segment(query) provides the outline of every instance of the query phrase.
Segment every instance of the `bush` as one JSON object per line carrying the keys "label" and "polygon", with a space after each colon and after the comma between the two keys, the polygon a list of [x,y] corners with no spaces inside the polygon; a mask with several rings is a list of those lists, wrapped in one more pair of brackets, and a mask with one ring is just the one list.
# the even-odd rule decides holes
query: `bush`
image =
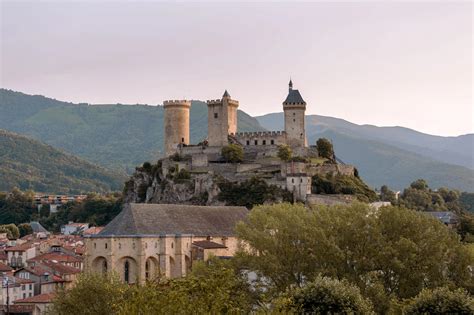
{"label": "bush", "polygon": [[281,310],[287,312],[302,314],[373,314],[372,306],[370,302],[362,296],[359,289],[345,280],[341,281],[325,277],[318,276],[314,281],[308,283],[302,288],[291,291],[285,295],[284,301]]}
{"label": "bush", "polygon": [[331,161],[335,162],[335,156],[333,146],[332,144],[328,139],[324,138],[319,138],[316,143],[316,145],[319,157],[325,158]]}
{"label": "bush", "polygon": [[365,202],[372,202],[377,200],[378,198],[374,190],[367,186],[360,178],[353,176],[341,175],[337,175],[333,176],[329,174],[325,176],[319,175],[314,175],[312,178],[312,192],[316,194],[344,194],[355,195],[358,200]]}
{"label": "bush", "polygon": [[474,314],[474,300],[464,289],[459,289],[452,291],[445,287],[440,287],[432,290],[426,289],[414,298],[406,309],[406,314],[412,315],[419,314]]}
{"label": "bush", "polygon": [[238,163],[243,161],[244,156],[244,152],[242,147],[236,144],[230,144],[228,145],[223,147],[221,153],[222,157],[228,162],[233,163]]}
{"label": "bush", "polygon": [[292,152],[291,148],[287,145],[279,145],[278,147],[278,151],[277,156],[283,161],[289,161],[292,156]]}
{"label": "bush", "polygon": [[191,178],[191,173],[185,169],[181,169],[175,176],[174,178],[175,182],[181,182],[192,179]]}

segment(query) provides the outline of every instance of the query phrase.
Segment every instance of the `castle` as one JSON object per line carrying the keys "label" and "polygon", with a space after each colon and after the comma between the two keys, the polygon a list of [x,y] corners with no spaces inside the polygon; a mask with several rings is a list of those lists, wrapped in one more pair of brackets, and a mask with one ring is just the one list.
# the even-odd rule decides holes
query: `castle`
{"label": "castle", "polygon": [[[226,89],[221,99],[207,101],[208,111],[208,129],[207,146],[220,148],[233,142],[241,145],[245,147],[252,146],[276,146],[284,144],[288,145],[294,150],[301,153],[307,146],[307,142],[305,130],[305,117],[306,103],[303,99],[299,91],[293,88],[293,84],[290,79],[288,96],[283,103],[285,131],[255,132],[241,133],[237,132],[237,111],[239,104],[238,100],[233,100]],[[189,126],[190,122],[190,112],[191,102],[186,100],[168,100],[164,102],[164,121],[165,151],[166,157],[181,151],[190,151],[183,148],[190,146],[189,139],[190,130]]]}
{"label": "castle", "polygon": [[[239,105],[239,101],[232,99],[226,89],[221,99],[207,101],[208,115],[208,138],[199,144],[190,144],[190,114],[191,102],[187,100],[170,100],[164,101],[164,120],[165,150],[166,158],[162,160],[163,176],[167,176],[170,170],[186,170],[191,173],[195,188],[193,192],[194,197],[204,193],[211,195],[209,187],[205,188],[203,182],[207,180],[209,176],[218,175],[229,181],[238,182],[257,176],[264,179],[267,183],[292,192],[294,200],[305,202],[309,199],[314,198],[311,194],[311,176],[318,174],[338,174],[353,175],[355,169],[351,166],[332,163],[313,162],[319,158],[315,146],[308,146],[305,127],[305,119],[306,103],[297,89],[293,89],[293,84],[290,79],[288,90],[288,94],[283,103],[284,119],[284,131],[237,132],[238,128],[237,110]],[[236,144],[242,147],[244,152],[244,161],[238,164],[222,163],[221,149],[228,144]],[[278,159],[278,150],[280,145],[286,145],[290,147],[296,160],[286,162]],[[145,201],[159,203],[176,201],[163,199],[162,194],[155,188],[146,195],[159,197],[147,197]],[[185,157],[180,161],[171,157],[176,156]],[[209,198],[208,204],[213,204]],[[185,201],[184,196],[180,201]],[[132,201],[138,201],[135,197]]]}

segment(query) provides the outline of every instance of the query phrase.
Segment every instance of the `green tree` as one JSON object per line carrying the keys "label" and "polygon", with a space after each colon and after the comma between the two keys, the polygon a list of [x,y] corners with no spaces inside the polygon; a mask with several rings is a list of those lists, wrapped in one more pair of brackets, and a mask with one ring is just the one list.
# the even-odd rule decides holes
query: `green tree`
{"label": "green tree", "polygon": [[20,232],[18,228],[15,224],[12,223],[12,224],[1,225],[0,228],[0,233],[7,233],[7,237],[10,239],[18,239],[20,236]]}
{"label": "green tree", "polygon": [[267,184],[266,180],[256,177],[252,177],[251,179],[238,183],[231,182],[223,180],[218,183],[219,189],[221,190],[218,196],[218,200],[223,201],[230,206],[244,206],[250,209],[251,208],[256,205],[263,204],[267,202],[291,201],[293,197],[291,193],[276,186]]}
{"label": "green tree", "polygon": [[127,285],[123,284],[117,277],[113,276],[105,277],[99,274],[81,274],[78,279],[74,287],[70,290],[59,290],[56,295],[53,301],[49,314],[64,315],[74,314],[81,315],[90,315],[95,314],[100,315],[119,314],[119,310],[128,289]]}
{"label": "green tree", "polygon": [[384,185],[381,187],[380,196],[380,200],[383,201],[387,201],[393,203],[397,202],[396,201],[396,196],[394,192],[387,187],[389,186]]}
{"label": "green tree", "polygon": [[419,179],[410,184],[410,186],[411,188],[424,191],[429,189],[427,182],[423,179]]}
{"label": "green tree", "polygon": [[39,212],[41,218],[45,218],[49,217],[51,211],[49,210],[51,209],[49,204],[44,204],[40,206],[42,207],[41,208]]}
{"label": "green tree", "polygon": [[316,147],[318,152],[318,155],[323,158],[325,158],[331,161],[335,162],[335,155],[332,143],[329,140],[325,138],[319,138],[316,143]]}
{"label": "green tree", "polygon": [[304,285],[304,287],[293,290],[284,295],[284,299],[279,299],[283,302],[280,308],[283,311],[298,314],[373,314],[372,306],[370,302],[361,295],[359,288],[351,284],[346,280],[340,280],[323,277],[318,276],[316,279]]}
{"label": "green tree", "polygon": [[28,223],[21,223],[23,224],[19,224],[18,227],[20,233],[20,237],[22,237],[33,233],[33,231],[31,225]]}
{"label": "green tree", "polygon": [[418,212],[398,207],[383,207],[376,213],[366,204],[359,203],[346,206],[335,206],[331,207],[319,206],[310,211],[301,205],[284,204],[255,207],[250,213],[246,222],[239,223],[236,230],[239,238],[249,245],[252,251],[239,253],[238,259],[243,263],[263,277],[271,290],[282,291],[291,286],[302,286],[305,279],[315,278],[318,274],[339,279],[346,279],[359,287],[362,293],[372,299],[378,312],[387,311],[390,296],[401,299],[415,297],[422,289],[452,284],[472,290],[473,276],[467,267],[474,263],[474,257],[459,240],[456,234],[435,219]]}
{"label": "green tree", "polygon": [[292,156],[292,152],[291,148],[287,145],[279,145],[278,148],[277,156],[283,161],[288,161],[290,160]]}
{"label": "green tree", "polygon": [[221,151],[221,154],[224,159],[228,162],[233,163],[238,163],[243,161],[244,157],[244,152],[242,146],[235,144],[230,144],[228,145],[223,147]]}
{"label": "green tree", "polygon": [[443,314],[456,314],[463,315],[474,314],[474,299],[469,293],[462,289],[452,290],[446,287],[441,287],[439,288],[423,290],[420,294],[416,296],[405,310],[405,313],[409,315],[426,314],[440,315]]}

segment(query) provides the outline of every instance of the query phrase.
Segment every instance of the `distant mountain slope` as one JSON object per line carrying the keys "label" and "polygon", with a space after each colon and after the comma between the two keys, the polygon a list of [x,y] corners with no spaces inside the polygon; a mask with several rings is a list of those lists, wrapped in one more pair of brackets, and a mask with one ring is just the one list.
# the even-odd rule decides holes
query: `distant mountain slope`
{"label": "distant mountain slope", "polygon": [[[395,189],[402,189],[414,180],[421,178],[427,179],[431,187],[438,187],[445,186],[467,191],[474,191],[474,171],[465,167],[448,164],[409,150],[398,147],[390,141],[384,141],[380,135],[376,135],[380,128],[382,134],[388,130],[393,129],[408,137],[412,134],[417,134],[417,132],[404,128],[387,128],[370,126],[373,134],[368,136],[366,131],[360,131],[357,127],[364,129],[368,126],[359,126],[340,119],[321,116],[308,116],[306,120],[308,140],[312,145],[319,137],[325,137],[332,140],[338,157],[346,163],[356,165],[365,181],[376,188],[386,184]],[[264,128],[271,130],[282,130],[284,125],[282,112],[256,117]],[[441,138],[422,134],[422,138]],[[404,139],[402,135],[392,137],[400,141]],[[453,137],[452,141],[459,141]],[[403,146],[410,147],[404,143]],[[462,136],[457,138],[466,138]]]}
{"label": "distant mountain slope", "polygon": [[67,154],[52,147],[26,137],[0,129],[0,191],[7,191],[15,187],[49,193],[69,193],[102,192],[113,191],[122,189],[125,178],[71,155]]}
{"label": "distant mountain slope", "polygon": [[[456,137],[445,137],[429,135],[410,129],[402,127],[379,127],[371,125],[358,125],[345,120],[331,117],[315,115],[309,115],[306,117],[307,133],[323,132],[327,128],[337,130],[337,132],[370,140],[375,140],[443,162],[463,166],[474,169],[474,134],[469,134]],[[283,113],[272,113],[260,117],[256,117],[262,126],[268,129],[276,128],[283,129]]]}
{"label": "distant mountain slope", "polygon": [[[0,88],[0,128],[6,129],[31,136],[55,147],[60,148],[103,166],[132,172],[136,166],[141,164],[145,161],[154,161],[158,159],[163,145],[163,106],[133,105],[94,105],[65,103],[40,96],[32,96]],[[199,101],[193,101],[191,109],[191,142],[196,143],[204,139],[207,134],[207,105]],[[239,131],[263,130],[256,119],[239,110],[238,115]]]}

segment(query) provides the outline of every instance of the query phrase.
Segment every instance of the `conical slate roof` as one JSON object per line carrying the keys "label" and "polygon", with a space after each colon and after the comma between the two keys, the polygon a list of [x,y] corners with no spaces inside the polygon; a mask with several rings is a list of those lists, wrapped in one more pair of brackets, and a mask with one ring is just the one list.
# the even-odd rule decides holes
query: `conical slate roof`
{"label": "conical slate roof", "polygon": [[298,90],[296,90],[290,89],[287,97],[284,102],[285,103],[302,103],[306,104]]}
{"label": "conical slate roof", "polygon": [[223,98],[226,97],[230,98],[230,95],[226,89],[223,95]]}
{"label": "conical slate roof", "polygon": [[207,236],[212,235],[233,236],[236,224],[246,218],[248,211],[245,207],[215,206],[201,206],[166,204],[138,204],[132,203],[124,206],[124,208],[100,233],[90,237],[131,236],[160,235],[173,234],[191,234],[197,236]]}

